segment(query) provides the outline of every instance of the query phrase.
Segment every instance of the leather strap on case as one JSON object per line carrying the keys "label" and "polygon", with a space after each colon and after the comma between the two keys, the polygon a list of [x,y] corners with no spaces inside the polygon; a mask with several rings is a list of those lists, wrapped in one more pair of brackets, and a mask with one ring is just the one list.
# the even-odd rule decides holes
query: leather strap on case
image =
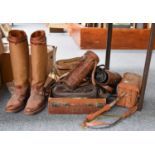
{"label": "leather strap on case", "polygon": [[96,129],[107,128],[112,126],[124,119],[130,116],[136,112],[137,110],[137,106],[133,106],[135,107],[130,108],[125,112],[121,115],[119,116],[118,117],[114,122],[105,122],[95,121],[89,122],[85,122],[84,127],[92,128]]}
{"label": "leather strap on case", "polygon": [[113,88],[107,85],[105,85],[101,83],[96,82],[97,85],[103,89],[107,91],[105,92],[112,93],[113,92]]}
{"label": "leather strap on case", "polygon": [[123,119],[128,117],[130,116],[137,111],[137,105],[131,108],[127,108],[129,109],[121,115],[117,117],[119,118],[115,119],[117,120],[113,122],[106,122],[94,121],[96,118],[105,112],[109,111],[109,110],[113,108],[111,107],[114,107],[121,98],[125,97],[126,94],[124,93],[118,97],[112,102],[109,104],[107,104],[102,108],[94,113],[87,115],[85,120],[82,125],[83,127],[94,128],[104,128],[109,127],[115,124]]}
{"label": "leather strap on case", "polygon": [[94,66],[91,76],[93,86],[94,85],[96,85],[95,77],[95,73],[97,65],[98,62],[96,60]]}

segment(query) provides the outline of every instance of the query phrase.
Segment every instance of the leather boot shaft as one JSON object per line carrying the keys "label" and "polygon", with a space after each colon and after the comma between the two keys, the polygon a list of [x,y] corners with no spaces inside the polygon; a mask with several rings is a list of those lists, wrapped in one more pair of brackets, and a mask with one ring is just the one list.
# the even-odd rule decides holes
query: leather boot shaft
{"label": "leather boot shaft", "polygon": [[47,59],[48,61],[47,50],[46,39],[45,32],[43,31],[37,31],[31,34],[31,54],[32,72],[31,89],[31,93],[26,106],[24,110],[24,113],[27,115],[32,115],[37,113],[44,109],[45,105],[46,105],[44,92],[43,88],[45,81],[47,77]]}
{"label": "leather boot shaft", "polygon": [[8,37],[10,53],[11,63],[13,73],[13,77],[15,85],[16,86],[23,86],[28,85],[29,77],[29,51],[28,46],[27,37],[25,32],[20,30],[11,30]]}
{"label": "leather boot shaft", "polygon": [[25,107],[26,102],[29,95],[29,51],[28,46],[27,37],[25,32],[20,30],[11,30],[8,37],[10,53],[11,63],[13,73],[13,77],[15,88],[13,92],[11,97],[8,102],[5,109],[6,112],[17,112],[21,110]]}
{"label": "leather boot shaft", "polygon": [[32,81],[31,85],[33,86],[36,85],[40,87],[42,87],[47,77],[47,56],[48,58],[47,51],[46,39],[45,32],[43,31],[37,31],[33,33],[32,32],[31,39],[31,55],[32,71]]}

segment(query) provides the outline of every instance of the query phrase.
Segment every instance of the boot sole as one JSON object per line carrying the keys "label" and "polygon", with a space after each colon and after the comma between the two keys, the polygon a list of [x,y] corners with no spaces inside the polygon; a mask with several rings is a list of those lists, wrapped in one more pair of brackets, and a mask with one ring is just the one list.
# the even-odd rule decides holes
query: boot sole
{"label": "boot sole", "polygon": [[24,111],[24,114],[27,115],[34,115],[42,111],[46,106],[47,105],[44,105],[38,109],[37,110],[32,112],[28,112]]}
{"label": "boot sole", "polygon": [[25,108],[25,105],[22,106],[17,109],[12,110],[6,109],[5,108],[5,112],[10,113],[17,113],[21,111]]}

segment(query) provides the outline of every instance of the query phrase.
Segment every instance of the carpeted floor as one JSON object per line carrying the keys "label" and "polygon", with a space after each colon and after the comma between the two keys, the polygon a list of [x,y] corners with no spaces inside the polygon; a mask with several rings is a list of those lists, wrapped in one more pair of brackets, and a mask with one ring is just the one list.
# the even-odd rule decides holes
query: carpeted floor
{"label": "carpeted floor", "polygon": [[[34,116],[26,116],[21,112],[14,114],[9,114],[4,112],[5,105],[10,96],[10,95],[6,87],[2,87],[4,88],[0,90],[0,130],[11,130],[15,131],[24,130],[34,131],[39,130],[51,130],[60,131],[67,130],[71,131],[75,130],[75,131],[79,130],[86,131],[92,129],[84,129],[79,126],[85,117],[85,115],[49,115],[47,112],[47,108],[42,112]],[[155,98],[154,94],[155,82],[155,60],[154,62],[155,56],[154,52],[152,59],[150,71],[145,99],[144,106],[143,110],[124,120],[115,126],[110,128],[102,129],[103,130],[117,131],[120,130],[155,130]],[[20,25],[15,25],[15,28],[20,29],[24,29],[28,34],[29,37],[32,31],[39,29],[45,29],[47,33],[47,38],[48,44],[54,45],[58,46],[57,59],[68,58],[84,55],[82,54],[87,50],[80,50],[71,37],[66,33],[62,34],[49,34],[44,24],[24,24]],[[142,74],[145,58],[146,52],[139,50],[127,50],[129,51],[112,50],[111,61],[111,68],[112,70],[120,72],[121,74],[128,71],[134,72]],[[104,63],[105,54],[105,50],[92,50],[97,53],[100,58],[100,63]],[[121,113],[122,109],[114,108],[111,113]]]}

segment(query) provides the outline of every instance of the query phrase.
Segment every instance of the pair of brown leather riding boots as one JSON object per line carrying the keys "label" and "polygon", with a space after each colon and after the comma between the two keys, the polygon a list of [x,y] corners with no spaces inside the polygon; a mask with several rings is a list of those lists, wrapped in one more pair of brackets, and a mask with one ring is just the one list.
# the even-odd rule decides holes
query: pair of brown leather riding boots
{"label": "pair of brown leather riding boots", "polygon": [[24,109],[24,114],[28,115],[32,115],[37,113],[44,109],[45,105],[45,97],[43,87],[45,81],[47,76],[47,53],[46,36],[44,31],[37,31],[33,33],[32,34],[30,39],[31,47],[31,64],[29,61],[29,48],[27,38],[27,36],[25,32],[20,30],[11,30],[8,37],[10,53],[13,76],[14,81],[15,89],[11,97],[6,106],[6,112],[18,112]]}

